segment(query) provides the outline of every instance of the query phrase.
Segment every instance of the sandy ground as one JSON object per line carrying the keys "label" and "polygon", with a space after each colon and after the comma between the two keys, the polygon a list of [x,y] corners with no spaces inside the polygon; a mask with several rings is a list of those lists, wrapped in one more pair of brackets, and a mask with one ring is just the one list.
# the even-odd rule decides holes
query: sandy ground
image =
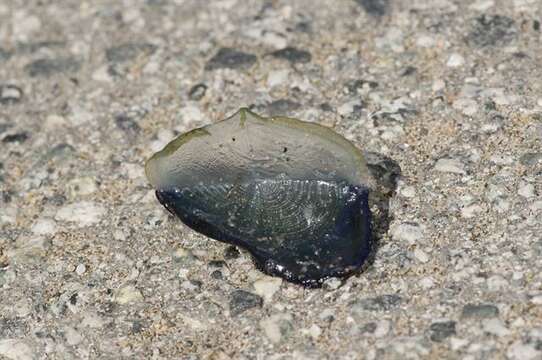
{"label": "sandy ground", "polygon": [[[413,359],[542,359],[542,90],[541,4],[540,0],[297,0],[293,1],[219,0],[98,0],[9,0],[0,2],[0,354],[7,359]],[[362,273],[343,281],[329,280],[322,289],[308,289],[260,274],[246,254],[195,233],[168,214],[157,202],[143,174],[143,162],[178,133],[222,119],[244,105],[259,113],[288,115],[330,126],[364,150],[389,156],[402,168],[402,175],[389,205],[389,228],[382,232],[374,262]]]}

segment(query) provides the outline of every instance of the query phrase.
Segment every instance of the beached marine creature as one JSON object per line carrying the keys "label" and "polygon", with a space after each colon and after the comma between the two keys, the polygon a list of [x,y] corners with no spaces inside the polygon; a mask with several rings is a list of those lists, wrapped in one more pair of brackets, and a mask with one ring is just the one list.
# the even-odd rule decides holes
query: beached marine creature
{"label": "beached marine creature", "polygon": [[350,142],[330,129],[320,125],[286,117],[262,117],[243,107],[232,116],[222,121],[190,131],[181,135],[151,157],[146,164],[146,174],[156,193],[158,200],[189,227],[211,238],[243,248],[249,251],[258,267],[266,273],[309,286],[319,286],[326,278],[347,276],[360,268],[369,255],[371,248],[371,220],[368,197],[373,181],[361,152]]}

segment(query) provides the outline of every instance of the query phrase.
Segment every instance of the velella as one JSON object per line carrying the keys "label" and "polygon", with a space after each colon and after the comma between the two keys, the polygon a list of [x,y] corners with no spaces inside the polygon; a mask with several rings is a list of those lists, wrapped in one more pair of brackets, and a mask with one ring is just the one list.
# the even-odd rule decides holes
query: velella
{"label": "velella", "polygon": [[146,174],[160,203],[189,227],[206,236],[247,250],[260,270],[270,275],[280,276],[289,281],[309,286],[319,286],[326,278],[347,276],[359,270],[370,254],[372,242],[369,197],[373,182],[363,155],[352,143],[329,128],[317,124],[286,117],[261,117],[245,107],[226,119],[182,134],[148,160],[145,167]]}

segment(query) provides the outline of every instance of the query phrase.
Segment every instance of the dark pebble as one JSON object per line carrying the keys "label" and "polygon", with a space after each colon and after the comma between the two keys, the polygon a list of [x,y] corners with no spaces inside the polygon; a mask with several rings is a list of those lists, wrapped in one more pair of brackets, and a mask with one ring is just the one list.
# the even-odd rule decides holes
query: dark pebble
{"label": "dark pebble", "polygon": [[190,89],[190,90],[188,94],[190,100],[197,101],[201,100],[205,95],[207,88],[206,84],[200,83],[195,85]]}
{"label": "dark pebble", "polygon": [[413,66],[408,66],[406,67],[400,71],[399,75],[402,77],[413,75],[417,72],[417,68]]}
{"label": "dark pebble", "polygon": [[382,295],[372,298],[368,298],[355,301],[352,305],[357,307],[358,306],[365,310],[370,311],[388,311],[394,308],[399,306],[402,301],[401,297],[395,294],[385,294],[387,295]]}
{"label": "dark pebble", "polygon": [[274,57],[281,59],[286,60],[292,63],[306,63],[310,62],[312,58],[311,53],[305,50],[298,49],[294,47],[286,47],[286,48],[275,51],[270,54]]}
{"label": "dark pebble", "polygon": [[10,59],[12,55],[12,52],[6,50],[2,48],[0,48],[0,61],[6,61]]}
{"label": "dark pebble", "polygon": [[34,53],[44,48],[61,48],[66,46],[66,42],[56,41],[38,41],[40,42],[22,43],[18,44],[17,47],[17,53]]}
{"label": "dark pebble", "polygon": [[221,280],[223,279],[223,275],[221,271],[220,270],[216,270],[212,272],[211,275],[212,278],[217,280]]}
{"label": "dark pebble", "polygon": [[323,103],[321,104],[320,105],[320,109],[323,111],[328,112],[332,112],[333,110],[333,109],[329,103]]}
{"label": "dark pebble", "polygon": [[236,290],[231,293],[229,305],[231,317],[236,316],[244,312],[249,309],[257,307],[262,307],[263,303],[263,299],[259,296],[255,294],[242,290]]}
{"label": "dark pebble", "polygon": [[212,260],[208,262],[208,266],[213,267],[221,268],[226,266],[226,263],[222,260]]}
{"label": "dark pebble", "polygon": [[2,140],[3,143],[11,143],[16,142],[21,143],[25,142],[28,138],[29,137],[28,133],[24,132],[20,132],[22,133],[10,134],[12,135],[6,135]]}
{"label": "dark pebble", "polygon": [[131,61],[141,56],[148,56],[153,54],[157,50],[157,46],[147,43],[126,43],[106,49],[106,59],[110,62],[123,63],[121,62]]}
{"label": "dark pebble", "polygon": [[435,342],[440,342],[448,337],[456,334],[456,321],[447,321],[445,322],[438,322],[431,324],[429,329],[430,333],[430,339]]}
{"label": "dark pebble", "polygon": [[506,16],[498,15],[489,15],[483,14],[472,21],[471,29],[466,40],[470,45],[479,47],[496,46],[496,45],[501,46],[508,44],[515,38],[517,33],[514,20]]}
{"label": "dark pebble", "polygon": [[81,64],[73,58],[67,57],[65,58],[45,59],[45,58],[36,60],[25,66],[24,69],[31,77],[42,76],[50,76],[59,73],[66,73],[77,72],[80,68]]}
{"label": "dark pebble", "polygon": [[362,89],[367,86],[371,89],[374,89],[378,87],[378,83],[374,81],[365,80],[361,79],[353,79],[355,80],[350,80],[345,83],[345,86],[349,93],[357,93],[358,90]]}
{"label": "dark pebble", "polygon": [[385,15],[389,7],[389,0],[355,0],[358,5],[360,6],[370,15],[379,17]]}
{"label": "dark pebble", "polygon": [[270,116],[282,116],[287,115],[291,112],[297,110],[302,106],[300,104],[291,100],[285,99],[280,99],[272,102],[267,106],[267,111]]}
{"label": "dark pebble", "polygon": [[499,310],[496,306],[489,304],[468,304],[463,307],[461,318],[474,318],[479,319],[497,317],[499,314]]}
{"label": "dark pebble", "polygon": [[131,135],[135,135],[140,132],[141,129],[137,122],[134,120],[129,116],[125,114],[121,114],[116,116],[115,117],[115,123],[118,128],[126,132]]}
{"label": "dark pebble", "polygon": [[229,246],[225,249],[224,254],[224,258],[227,260],[231,259],[235,259],[239,257],[240,255],[240,253],[238,249],[234,246]]}
{"label": "dark pebble", "polygon": [[0,85],[0,104],[4,105],[8,105],[15,104],[21,101],[21,100],[23,96],[23,91],[18,87],[14,85],[8,85],[10,84],[6,85]]}
{"label": "dark pebble", "polygon": [[245,69],[250,67],[256,63],[257,59],[255,55],[240,51],[235,49],[229,48],[221,48],[207,63],[205,66],[205,70],[214,70],[223,68],[236,69]]}
{"label": "dark pebble", "polygon": [[364,325],[359,329],[361,334],[370,333],[370,334],[374,333],[377,327],[377,324],[373,322],[371,322]]}
{"label": "dark pebble", "polygon": [[520,157],[520,163],[526,166],[531,166],[535,165],[539,162],[542,162],[542,153],[536,153],[532,152],[530,153],[526,153]]}
{"label": "dark pebble", "polygon": [[142,322],[138,321],[134,321],[132,324],[131,328],[131,332],[134,334],[136,334],[140,333],[144,330],[144,326]]}

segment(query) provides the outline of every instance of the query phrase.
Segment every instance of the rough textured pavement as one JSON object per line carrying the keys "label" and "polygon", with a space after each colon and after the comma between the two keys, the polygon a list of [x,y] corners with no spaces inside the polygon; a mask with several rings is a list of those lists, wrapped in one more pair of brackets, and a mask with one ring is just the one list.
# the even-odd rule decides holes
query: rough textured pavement
{"label": "rough textured pavement", "polygon": [[[542,3],[538,0],[299,0],[293,1],[219,0],[102,0],[9,0],[0,2],[0,356],[9,359],[109,359],[129,358],[179,359],[542,359],[542,41],[541,26]],[[330,126],[365,150],[392,157],[403,171],[389,209],[389,228],[381,232],[375,260],[364,272],[343,282],[332,278],[322,289],[307,289],[264,276],[255,269],[248,255],[192,232],[160,207],[143,174],[144,160],[179,133],[223,118],[245,105],[260,113],[288,115]]]}

